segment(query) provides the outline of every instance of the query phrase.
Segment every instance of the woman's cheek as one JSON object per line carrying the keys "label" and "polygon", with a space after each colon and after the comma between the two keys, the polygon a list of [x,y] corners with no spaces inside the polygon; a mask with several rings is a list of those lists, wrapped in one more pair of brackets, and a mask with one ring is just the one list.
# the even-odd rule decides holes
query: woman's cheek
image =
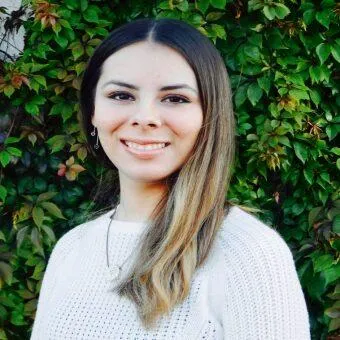
{"label": "woman's cheek", "polygon": [[200,112],[196,112],[196,114],[190,114],[190,112],[186,113],[181,114],[183,115],[176,115],[178,116],[172,118],[168,118],[166,121],[167,126],[171,128],[177,135],[185,136],[189,134],[193,134],[198,133],[202,125],[202,119],[203,121],[201,114],[198,113]]}
{"label": "woman's cheek", "polygon": [[98,125],[103,127],[104,128],[106,127],[112,129],[112,125],[114,126],[118,126],[122,124],[126,121],[127,117],[126,113],[122,110],[113,107],[109,105],[102,105],[96,109],[95,114],[96,120]]}

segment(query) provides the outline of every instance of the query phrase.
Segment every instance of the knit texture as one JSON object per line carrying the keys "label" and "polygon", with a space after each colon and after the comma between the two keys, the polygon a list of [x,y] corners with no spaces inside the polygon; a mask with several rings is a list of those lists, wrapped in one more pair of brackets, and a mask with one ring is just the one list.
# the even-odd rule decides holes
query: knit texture
{"label": "knit texture", "polygon": [[[164,339],[191,340],[202,339],[215,340],[219,339],[238,340],[310,340],[310,335],[308,314],[304,297],[290,249],[278,232],[266,225],[253,215],[233,206],[224,221],[205,264],[195,272],[191,285],[190,293],[183,303],[175,307],[167,317],[163,316],[157,321],[155,329],[146,331],[140,321],[134,303],[124,297],[120,298],[109,290],[112,285],[108,280],[106,258],[106,232],[112,210],[93,220],[74,227],[59,239],[52,252],[43,278],[31,340],[103,339]],[[116,263],[120,265],[130,256],[123,269],[127,270],[136,253],[136,245],[146,225],[145,223],[114,221],[111,226],[109,241],[109,257],[110,265]]]}

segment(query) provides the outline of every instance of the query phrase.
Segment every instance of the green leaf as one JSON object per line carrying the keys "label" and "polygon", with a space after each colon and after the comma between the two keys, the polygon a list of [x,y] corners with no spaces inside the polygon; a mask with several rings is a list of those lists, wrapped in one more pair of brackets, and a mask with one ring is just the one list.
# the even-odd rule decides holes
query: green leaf
{"label": "green leaf", "polygon": [[63,119],[63,122],[67,121],[70,117],[71,119],[74,109],[74,105],[65,101],[58,103],[53,106],[49,114],[50,115],[61,115]]}
{"label": "green leaf", "polygon": [[279,136],[278,139],[279,143],[280,143],[288,147],[291,147],[291,145],[288,137],[284,136]]}
{"label": "green leaf", "polygon": [[49,200],[54,197],[59,193],[57,192],[45,192],[47,193],[43,193],[39,195],[36,202],[38,203],[44,201]]}
{"label": "green leaf", "polygon": [[47,235],[49,239],[53,242],[57,241],[56,240],[56,238],[54,232],[49,226],[43,225],[42,224],[42,229]]}
{"label": "green leaf", "polygon": [[[43,256],[44,256],[44,251],[42,247],[41,241],[41,237],[39,231],[36,227],[34,227],[31,232],[31,241],[35,246],[40,254]],[[31,277],[39,280],[42,277],[43,263],[40,267],[39,263],[37,264],[35,268],[32,276]]]}
{"label": "green leaf", "polygon": [[226,5],[226,0],[210,0],[210,4],[215,8],[222,9],[224,9]]}
{"label": "green leaf", "polygon": [[310,96],[315,105],[318,106],[320,104],[321,100],[321,96],[318,90],[310,90]]}
{"label": "green leaf", "polygon": [[27,103],[26,105],[25,103],[25,108],[27,112],[34,116],[39,114],[39,107],[36,105],[32,103]]}
{"label": "green leaf", "polygon": [[7,97],[11,97],[11,96],[14,92],[15,90],[13,86],[11,85],[6,85],[4,88],[4,93]]}
{"label": "green leaf", "polygon": [[255,106],[262,96],[263,92],[262,90],[257,83],[253,83],[248,87],[247,94],[248,98],[252,104],[254,106]]}
{"label": "green leaf", "polygon": [[27,112],[33,115],[38,115],[39,113],[39,105],[43,105],[46,101],[46,100],[47,99],[40,95],[35,95],[26,105],[25,103],[25,108]]}
{"label": "green leaf", "polygon": [[36,191],[40,192],[48,190],[47,189],[47,183],[45,179],[41,177],[35,177],[33,181],[33,182],[32,186],[36,189]]}
{"label": "green leaf", "polygon": [[12,155],[17,157],[21,157],[22,155],[21,149],[20,151],[18,148],[11,147],[7,147],[6,150],[8,152]]}
{"label": "green leaf", "polygon": [[333,281],[339,280],[340,276],[340,263],[337,263],[337,264],[324,270],[322,273],[325,278],[326,282],[326,285],[330,285],[328,284],[335,282]]}
{"label": "green leaf", "polygon": [[263,7],[263,11],[264,15],[268,18],[266,19],[273,20],[275,18],[276,14],[275,8],[273,7],[265,6]]}
{"label": "green leaf", "polygon": [[314,9],[310,9],[306,11],[305,11],[303,15],[303,20],[307,26],[308,25],[312,23],[312,22],[315,18],[315,11]]}
{"label": "green leaf", "polygon": [[259,140],[259,137],[255,134],[248,134],[246,137],[247,140],[250,141]]}
{"label": "green leaf", "polygon": [[325,205],[328,199],[329,194],[326,190],[322,189],[324,190],[318,190],[318,196],[320,200],[323,204],[324,205]]}
{"label": "green leaf", "polygon": [[169,0],[165,0],[165,1],[160,2],[157,6],[158,9],[165,10],[173,9],[173,4],[171,4]]}
{"label": "green leaf", "polygon": [[334,147],[330,149],[330,151],[338,156],[340,156],[340,147]]}
{"label": "green leaf", "polygon": [[328,173],[324,172],[323,172],[319,174],[321,175],[320,176],[325,182],[330,183],[331,183],[330,181],[330,177]]}
{"label": "green leaf", "polygon": [[67,47],[68,43],[68,39],[62,35],[57,35],[59,36],[55,36],[55,40],[59,45],[61,47],[64,49]]}
{"label": "green leaf", "polygon": [[40,228],[43,223],[44,216],[44,212],[42,208],[35,206],[32,211],[32,216],[35,224]]}
{"label": "green leaf", "polygon": [[262,8],[263,6],[263,5],[260,1],[256,0],[249,0],[248,3],[248,11],[251,12]]}
{"label": "green leaf", "polygon": [[304,205],[299,203],[295,203],[292,207],[292,213],[297,216],[301,214],[304,210]]}
{"label": "green leaf", "polygon": [[72,49],[72,54],[74,58],[74,60],[80,59],[78,58],[84,54],[84,47],[79,43],[80,44],[76,44]]}
{"label": "green leaf", "polygon": [[316,207],[312,209],[311,209],[308,216],[308,222],[310,227],[313,227],[313,224],[318,220],[319,216],[322,211],[323,208],[321,207]]}
{"label": "green leaf", "polygon": [[280,3],[276,3],[275,11],[276,15],[279,19],[282,19],[286,17],[290,12],[289,8],[285,6],[286,5]]}
{"label": "green leaf", "polygon": [[79,3],[77,0],[76,2],[72,0],[64,0],[66,7],[72,10],[75,10],[79,8]]}
{"label": "green leaf", "polygon": [[244,53],[250,58],[259,61],[260,59],[260,52],[258,47],[257,46],[249,45],[245,45],[244,48]]}
{"label": "green leaf", "polygon": [[56,22],[52,27],[52,29],[56,34],[57,37],[62,28],[60,24],[58,23],[60,22]]}
{"label": "green leaf", "polygon": [[18,231],[16,236],[17,248],[20,248],[29,229],[29,226],[26,226],[22,228]]}
{"label": "green leaf", "polygon": [[177,6],[176,4],[176,9],[177,7],[180,11],[184,12],[187,12],[189,9],[189,5],[187,0],[182,0]]}
{"label": "green leaf", "polygon": [[11,157],[9,153],[6,151],[4,150],[0,152],[0,161],[3,167],[5,167],[10,163]]}
{"label": "green leaf", "polygon": [[0,185],[0,199],[4,202],[6,198],[7,194],[7,189],[2,185]]}
{"label": "green leaf", "polygon": [[88,0],[80,0],[80,7],[82,12],[86,10],[88,6]]}
{"label": "green leaf", "polygon": [[55,135],[46,141],[51,150],[51,153],[54,153],[61,150],[65,147],[66,143],[66,136],[64,135]]}
{"label": "green leaf", "polygon": [[308,146],[299,142],[293,142],[293,145],[295,152],[296,155],[304,164],[307,159],[308,155],[308,149],[307,151]]}
{"label": "green leaf", "polygon": [[263,39],[262,34],[253,34],[248,37],[248,42],[256,46],[261,49],[263,44]]}
{"label": "green leaf", "polygon": [[330,141],[334,139],[337,135],[340,129],[340,124],[329,124],[331,125],[327,125],[326,129],[326,133]]}
{"label": "green leaf", "polygon": [[221,25],[215,24],[211,24],[211,27],[213,31],[216,35],[218,37],[225,40],[226,38],[226,32],[223,26]]}
{"label": "green leaf", "polygon": [[323,8],[327,8],[335,6],[336,2],[335,4],[335,0],[322,0],[321,3],[321,7]]}
{"label": "green leaf", "polygon": [[332,267],[333,263],[333,256],[329,255],[331,254],[326,254],[321,256],[314,258],[313,260],[314,270],[316,272],[320,272]]}
{"label": "green leaf", "polygon": [[98,23],[99,21],[98,15],[97,12],[97,7],[92,5],[89,5],[86,10],[83,12],[83,16],[85,20],[91,23]]}
{"label": "green leaf", "polygon": [[44,202],[46,201],[40,203],[41,208],[42,207],[52,215],[58,218],[62,219],[66,219],[63,215],[61,211],[56,204],[55,204],[51,202]]}
{"label": "green leaf", "polygon": [[197,4],[197,7],[204,15],[207,10],[209,6],[210,2],[210,0],[199,0],[195,3]]}
{"label": "green leaf", "polygon": [[235,96],[235,103],[236,107],[240,107],[245,101],[247,98],[247,85],[242,85],[237,88]]}
{"label": "green leaf", "polygon": [[326,10],[321,11],[323,12],[317,12],[316,15],[316,20],[321,24],[328,29],[329,29],[329,26],[331,18],[330,14],[328,9]]}
{"label": "green leaf", "polygon": [[7,139],[6,137],[4,144],[6,145],[15,143],[21,140],[19,139],[21,138],[15,137],[8,137]]}
{"label": "green leaf", "polygon": [[334,232],[340,235],[340,215],[336,215],[338,216],[335,216],[333,221],[332,228],[333,232]]}
{"label": "green leaf", "polygon": [[223,12],[210,12],[206,17],[206,21],[211,22],[211,21],[215,21],[221,18],[225,13]]}
{"label": "green leaf", "polygon": [[306,287],[309,294],[313,299],[317,299],[320,301],[322,298],[323,293],[325,292],[327,286],[325,277],[324,276],[322,272],[320,273],[315,273],[315,274],[311,280],[309,280],[308,284]]}
{"label": "green leaf", "polygon": [[58,20],[61,26],[66,27],[64,28],[72,29],[71,25],[70,24],[67,20],[60,18]]}
{"label": "green leaf", "polygon": [[82,62],[77,64],[76,63],[75,69],[78,76],[81,75],[86,68],[86,62]]}
{"label": "green leaf", "polygon": [[316,52],[319,58],[320,62],[320,64],[322,64],[327,60],[329,56],[331,51],[331,47],[329,44],[321,43],[316,48]]}
{"label": "green leaf", "polygon": [[308,93],[306,91],[298,89],[293,89],[289,91],[289,95],[295,99],[300,100],[304,99],[308,100],[310,99]]}
{"label": "green leaf", "polygon": [[[46,89],[47,88],[46,79],[46,78],[40,75],[35,75],[34,78],[35,81],[41,85]],[[46,101],[44,97],[40,96],[36,96],[35,95],[34,100],[37,104],[44,104]]]}
{"label": "green leaf", "polygon": [[303,170],[304,176],[307,181],[309,184],[313,184],[313,176],[314,174],[312,169],[308,168],[304,169]]}
{"label": "green leaf", "polygon": [[264,76],[262,77],[257,79],[257,81],[259,85],[267,94],[268,95],[269,93],[271,82],[269,77]]}
{"label": "green leaf", "polygon": [[339,45],[335,43],[331,47],[331,53],[334,59],[339,63],[340,63],[340,45]]}

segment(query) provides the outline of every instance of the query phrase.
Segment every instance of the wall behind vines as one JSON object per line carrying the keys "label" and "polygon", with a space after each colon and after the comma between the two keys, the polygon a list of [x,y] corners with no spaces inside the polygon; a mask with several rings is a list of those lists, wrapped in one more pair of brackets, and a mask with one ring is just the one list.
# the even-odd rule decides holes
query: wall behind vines
{"label": "wall behind vines", "polygon": [[168,17],[181,19],[196,27],[214,42],[224,58],[231,79],[237,127],[238,152],[234,176],[227,197],[230,201],[260,209],[258,215],[263,221],[279,231],[291,248],[308,305],[313,339],[336,339],[340,328],[340,265],[339,261],[340,239],[340,208],[339,189],[340,149],[336,142],[340,127],[340,118],[336,115],[340,107],[339,84],[340,43],[339,32],[340,6],[335,1],[259,0],[202,0],[192,1],[182,0],[158,1],[80,0],[46,1],[34,0],[29,2],[33,13],[27,21],[13,20],[5,28],[24,25],[26,31],[25,48],[16,60],[0,61],[0,282],[0,339],[28,339],[35,314],[41,282],[49,255],[57,239],[78,223],[93,209],[91,191],[104,170],[88,154],[79,125],[78,90],[85,65],[97,45],[116,26],[141,17]]}

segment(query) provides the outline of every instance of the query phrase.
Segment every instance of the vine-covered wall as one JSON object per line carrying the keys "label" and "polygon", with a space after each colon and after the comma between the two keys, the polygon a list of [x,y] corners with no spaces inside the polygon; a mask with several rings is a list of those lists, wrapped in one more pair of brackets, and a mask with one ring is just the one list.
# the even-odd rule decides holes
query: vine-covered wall
{"label": "vine-covered wall", "polygon": [[340,104],[339,87],[340,40],[339,35],[340,5],[332,0],[315,1],[279,0],[199,0],[195,1],[179,0],[160,1],[142,0],[129,1],[111,0],[25,1],[33,11],[27,20],[21,20],[20,13],[10,13],[4,26],[7,30],[23,24],[26,32],[25,46],[18,58],[0,61],[0,288],[0,339],[28,339],[33,321],[41,284],[49,254],[58,238],[81,221],[93,207],[91,192],[104,170],[88,154],[79,125],[78,89],[86,63],[96,47],[109,32],[120,24],[142,17],[166,17],[182,19],[196,27],[214,42],[224,58],[231,80],[237,128],[237,160],[233,178],[227,198],[231,201],[260,209],[257,216],[280,232],[291,248],[308,306],[313,339],[335,339],[340,330],[340,265],[339,261],[340,239],[340,206],[339,191],[340,147],[335,141],[340,128],[339,108]]}

